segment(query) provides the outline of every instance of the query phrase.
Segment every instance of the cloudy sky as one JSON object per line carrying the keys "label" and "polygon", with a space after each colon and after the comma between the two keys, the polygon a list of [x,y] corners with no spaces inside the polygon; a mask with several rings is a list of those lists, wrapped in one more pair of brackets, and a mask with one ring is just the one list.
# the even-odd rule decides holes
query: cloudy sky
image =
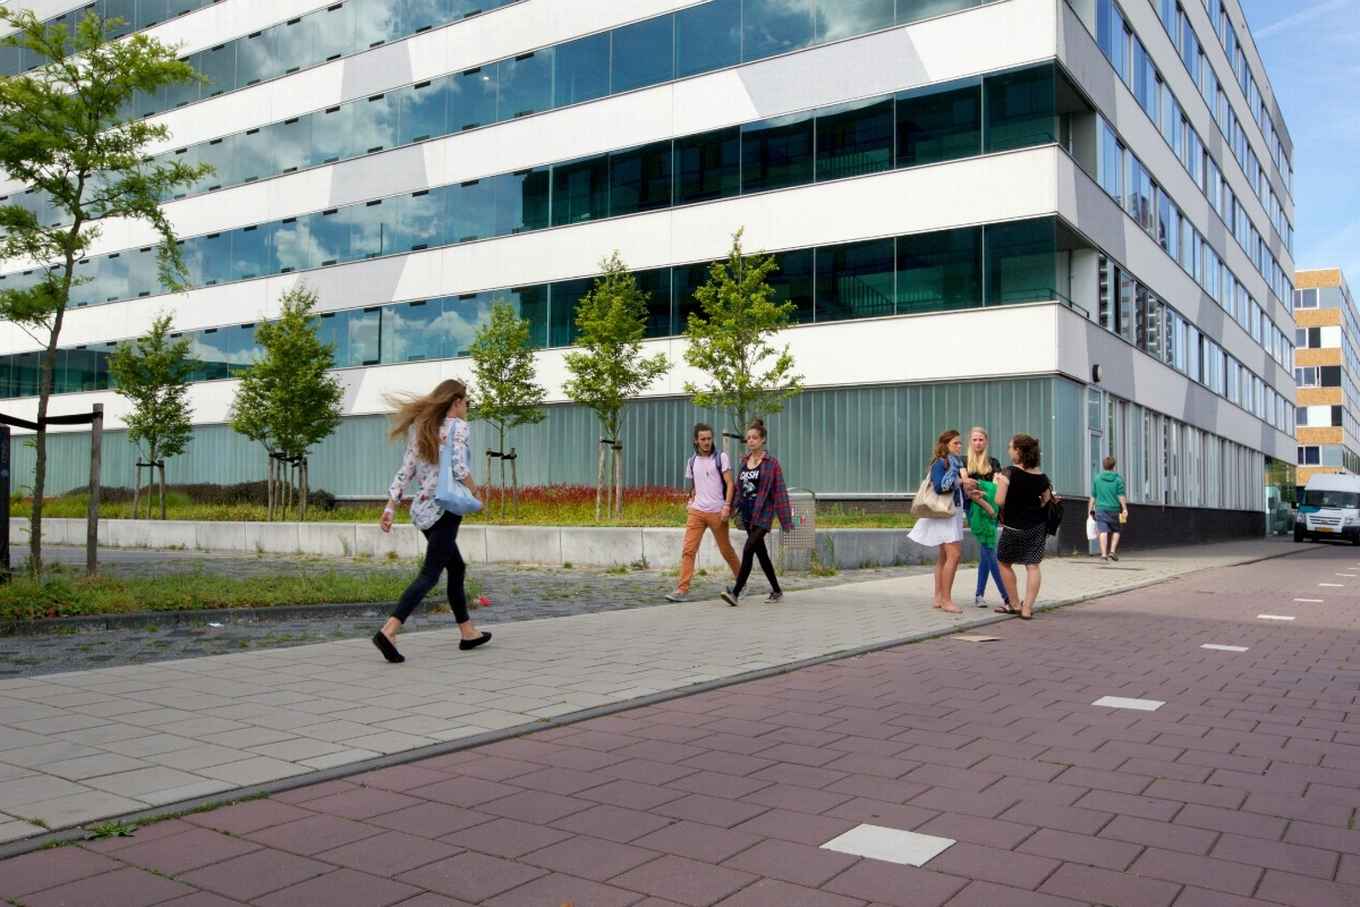
{"label": "cloudy sky", "polygon": [[1295,258],[1298,268],[1341,266],[1353,291],[1360,293],[1360,0],[1241,0],[1294,143]]}

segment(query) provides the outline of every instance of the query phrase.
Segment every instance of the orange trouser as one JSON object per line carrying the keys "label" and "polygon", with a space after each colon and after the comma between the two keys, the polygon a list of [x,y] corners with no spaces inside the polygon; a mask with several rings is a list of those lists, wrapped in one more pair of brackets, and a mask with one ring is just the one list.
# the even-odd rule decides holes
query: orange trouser
{"label": "orange trouser", "polygon": [[711,530],[720,552],[735,576],[740,568],[740,561],[730,543],[728,522],[722,519],[721,514],[699,511],[689,509],[682,551],[682,558],[677,591],[687,593],[695,571],[695,563],[705,529]]}

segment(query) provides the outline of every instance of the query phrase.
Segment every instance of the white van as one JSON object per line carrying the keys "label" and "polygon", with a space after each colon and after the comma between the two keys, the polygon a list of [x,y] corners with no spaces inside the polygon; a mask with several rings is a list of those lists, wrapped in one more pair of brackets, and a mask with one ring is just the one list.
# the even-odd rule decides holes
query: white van
{"label": "white van", "polygon": [[1360,546],[1360,476],[1343,474],[1316,474],[1308,480],[1295,519],[1294,540],[1343,539]]}

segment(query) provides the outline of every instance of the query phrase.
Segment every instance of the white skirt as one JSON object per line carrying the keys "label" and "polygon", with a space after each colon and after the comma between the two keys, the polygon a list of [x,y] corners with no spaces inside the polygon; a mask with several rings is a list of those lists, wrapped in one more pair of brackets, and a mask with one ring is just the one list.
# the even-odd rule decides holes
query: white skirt
{"label": "white skirt", "polygon": [[947,543],[957,543],[962,541],[963,531],[963,516],[961,508],[956,508],[954,516],[939,518],[919,518],[907,535],[911,540],[923,546],[934,547]]}

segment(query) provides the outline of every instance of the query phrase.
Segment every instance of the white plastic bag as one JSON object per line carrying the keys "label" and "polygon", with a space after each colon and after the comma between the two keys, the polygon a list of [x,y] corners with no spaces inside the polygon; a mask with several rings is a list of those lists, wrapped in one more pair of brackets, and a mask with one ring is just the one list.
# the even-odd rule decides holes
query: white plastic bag
{"label": "white plastic bag", "polygon": [[1097,524],[1093,516],[1088,515],[1086,522],[1086,536],[1089,542],[1095,540],[1099,537]]}

